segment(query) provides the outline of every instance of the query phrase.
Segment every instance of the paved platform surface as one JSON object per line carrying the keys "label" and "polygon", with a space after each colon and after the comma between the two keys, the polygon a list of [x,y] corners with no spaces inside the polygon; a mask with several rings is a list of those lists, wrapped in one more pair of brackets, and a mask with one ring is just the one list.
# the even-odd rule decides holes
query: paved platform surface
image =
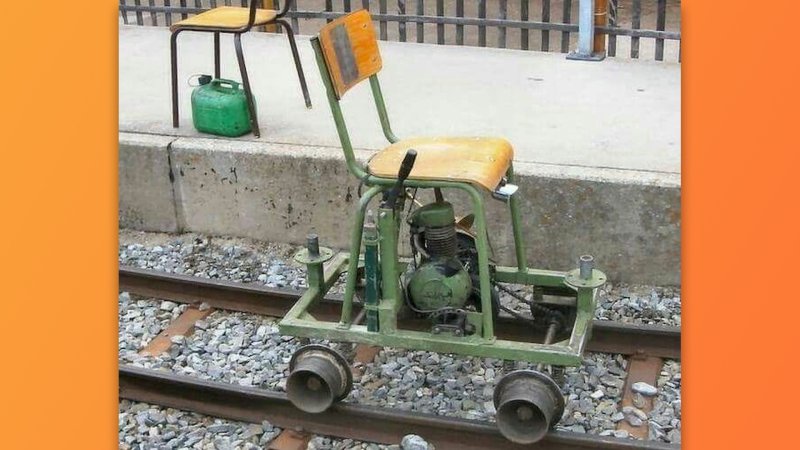
{"label": "paved platform surface", "polygon": [[[384,65],[380,76],[393,128],[400,138],[421,135],[503,135],[515,145],[515,160],[539,165],[576,166],[680,174],[680,64],[609,59],[601,63],[567,61],[561,54],[495,49],[380,42]],[[188,79],[191,74],[214,73],[211,34],[186,32],[179,37],[179,70],[181,109],[181,128],[172,128],[169,77],[169,31],[163,28],[119,26],[119,131],[177,136],[200,136],[191,126]],[[243,37],[245,55],[259,108],[262,142],[334,147],[340,146],[308,38],[300,35],[298,43],[314,107],[306,110],[285,35],[249,33]],[[357,148],[375,151],[385,146],[367,82],[349,92],[343,103],[353,143]],[[222,76],[240,80],[230,36],[222,36]],[[256,140],[251,134],[238,140]]]}

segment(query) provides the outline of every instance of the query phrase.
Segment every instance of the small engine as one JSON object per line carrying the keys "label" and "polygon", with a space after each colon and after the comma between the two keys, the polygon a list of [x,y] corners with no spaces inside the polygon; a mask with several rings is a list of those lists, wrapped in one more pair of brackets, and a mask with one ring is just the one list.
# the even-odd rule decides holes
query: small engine
{"label": "small engine", "polygon": [[418,262],[405,276],[407,297],[413,310],[419,313],[435,313],[446,308],[462,308],[473,295],[473,277],[465,266],[469,262],[460,258],[459,239],[457,235],[454,211],[450,203],[442,201],[428,204],[415,210],[408,219],[410,226],[411,245],[415,254],[419,255]]}

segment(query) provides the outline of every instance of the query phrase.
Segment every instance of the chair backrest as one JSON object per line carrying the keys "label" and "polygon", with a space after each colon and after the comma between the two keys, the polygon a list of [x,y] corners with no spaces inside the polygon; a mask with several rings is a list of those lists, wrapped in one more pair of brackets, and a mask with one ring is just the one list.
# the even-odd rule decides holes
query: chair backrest
{"label": "chair backrest", "polygon": [[[265,0],[250,0],[249,9],[248,23],[243,27],[243,31],[249,31],[255,23],[256,13],[257,9],[261,7],[265,8],[269,6]],[[280,11],[276,11],[276,18],[281,18],[286,15],[291,7],[295,0],[284,0],[283,6]],[[270,3],[273,5],[276,3],[274,1]]]}
{"label": "chair backrest", "polygon": [[339,18],[326,25],[320,30],[319,39],[325,61],[337,98],[341,99],[346,92],[361,81],[377,73],[382,68],[382,63],[375,31],[369,12],[365,10],[360,10]]}

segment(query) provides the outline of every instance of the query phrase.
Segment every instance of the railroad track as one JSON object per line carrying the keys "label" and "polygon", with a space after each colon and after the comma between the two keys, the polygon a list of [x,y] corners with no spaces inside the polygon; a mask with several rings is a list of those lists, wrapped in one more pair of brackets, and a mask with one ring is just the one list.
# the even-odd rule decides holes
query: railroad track
{"label": "railroad track", "polygon": [[[302,295],[302,291],[297,291],[195,277],[120,266],[119,273],[119,289],[134,294],[196,305],[206,303],[213,308],[276,317],[282,317]],[[676,327],[622,324],[617,322],[595,320],[593,324],[592,338],[588,345],[588,351],[650,356],[667,359],[680,359],[680,329]],[[525,324],[501,312],[495,327],[498,338],[524,341],[531,337],[531,329]],[[336,321],[340,318],[340,297],[328,294],[313,312],[319,320]]]}
{"label": "railroad track", "polygon": [[[282,428],[301,429],[305,432],[382,443],[398,443],[409,431],[422,435],[439,449],[503,449],[532,448],[512,443],[504,438],[492,423],[358,405],[338,404],[325,413],[309,414],[296,409],[282,393],[215,382],[130,366],[122,366],[119,370],[119,397],[127,399],[181,409],[227,419],[258,423],[264,420]],[[303,292],[200,278],[126,267],[119,267],[119,290],[134,294],[196,305],[205,303],[213,308],[278,317],[283,316],[300,297]],[[629,371],[621,406],[632,404],[630,385],[638,380],[654,384],[664,359],[680,359],[680,329],[672,327],[631,325],[605,321],[595,321],[588,351],[626,354],[630,357]],[[587,434],[554,431],[532,447],[544,450],[581,449],[679,449],[679,445],[643,440],[620,439]],[[500,315],[496,328],[498,337],[519,340],[530,338],[531,330],[510,317]],[[313,314],[326,320],[337,320],[340,298],[328,295]],[[622,427],[627,430],[646,438],[647,427]],[[652,400],[648,400],[645,410],[652,408]]]}

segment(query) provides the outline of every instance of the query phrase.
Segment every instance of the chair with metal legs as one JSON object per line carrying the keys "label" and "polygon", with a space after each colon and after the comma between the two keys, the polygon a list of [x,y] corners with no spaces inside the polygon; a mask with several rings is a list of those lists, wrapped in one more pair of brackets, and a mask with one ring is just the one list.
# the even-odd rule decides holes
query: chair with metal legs
{"label": "chair with metal legs", "polygon": [[270,25],[276,24],[282,26],[286,31],[307,109],[312,106],[293,31],[290,25],[284,18],[294,0],[286,0],[280,11],[256,8],[259,0],[251,0],[249,7],[220,6],[175,23],[170,27],[171,35],[171,79],[173,127],[179,127],[178,81],[177,68],[177,36],[183,31],[214,32],[214,73],[216,78],[220,78],[220,33],[233,33],[236,53],[250,116],[252,131],[256,137],[260,137],[257,115],[243,53],[240,36],[255,26]]}

